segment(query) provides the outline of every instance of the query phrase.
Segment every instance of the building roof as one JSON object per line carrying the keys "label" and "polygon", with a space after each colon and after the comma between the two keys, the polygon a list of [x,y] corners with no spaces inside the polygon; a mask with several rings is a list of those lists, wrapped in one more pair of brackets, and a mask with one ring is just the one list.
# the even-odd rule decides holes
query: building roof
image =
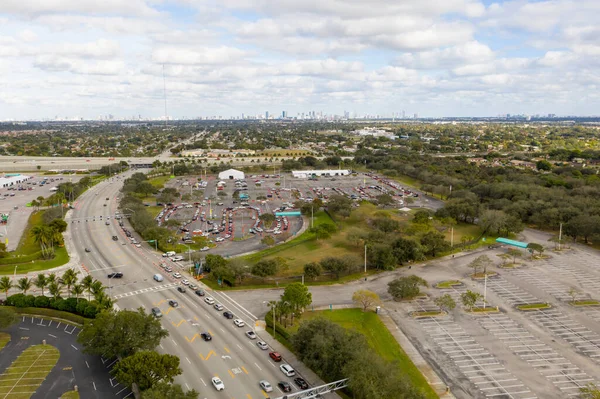
{"label": "building roof", "polygon": [[218,174],[229,173],[235,172],[244,174],[243,173],[245,172],[239,170],[233,169],[230,169],[223,171]]}

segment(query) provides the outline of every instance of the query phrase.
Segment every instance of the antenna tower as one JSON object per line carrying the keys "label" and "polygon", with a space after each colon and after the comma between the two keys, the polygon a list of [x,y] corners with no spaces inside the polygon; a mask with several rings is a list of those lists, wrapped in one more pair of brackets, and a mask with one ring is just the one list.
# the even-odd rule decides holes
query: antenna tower
{"label": "antenna tower", "polygon": [[164,63],[162,66],[163,78],[163,86],[164,98],[165,118],[165,128],[167,128],[168,119],[167,106],[166,86],[165,69]]}

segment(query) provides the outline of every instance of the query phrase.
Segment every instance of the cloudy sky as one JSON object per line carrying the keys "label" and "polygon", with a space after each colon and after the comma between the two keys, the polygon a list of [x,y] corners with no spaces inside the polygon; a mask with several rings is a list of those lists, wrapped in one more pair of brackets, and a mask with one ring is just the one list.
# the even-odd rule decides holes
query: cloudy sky
{"label": "cloudy sky", "polygon": [[109,114],[119,117],[159,118],[164,115],[163,70],[166,78],[169,117],[174,118],[220,115],[280,114],[283,109],[293,116],[304,111],[389,115],[403,112],[425,116],[492,116],[504,113],[579,115],[597,115],[600,103],[596,88],[600,80],[600,0],[505,1],[473,0],[30,0],[0,0],[0,120],[73,117],[94,118]]}

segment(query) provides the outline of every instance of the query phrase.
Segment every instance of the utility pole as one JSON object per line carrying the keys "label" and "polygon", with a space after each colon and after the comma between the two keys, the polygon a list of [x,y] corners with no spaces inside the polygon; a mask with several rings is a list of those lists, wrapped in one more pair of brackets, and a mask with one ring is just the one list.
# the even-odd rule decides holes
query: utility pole
{"label": "utility pole", "polygon": [[562,232],[562,223],[560,223],[559,231],[558,246],[558,250],[561,250],[561,246]]}
{"label": "utility pole", "polygon": [[314,205],[312,205],[311,208],[311,228],[315,227],[314,226]]}
{"label": "utility pole", "polygon": [[486,305],[486,301],[487,285],[487,273],[485,270],[484,275],[484,292],[483,307],[485,310]]}
{"label": "utility pole", "polygon": [[364,272],[366,275],[367,271],[367,245],[365,242],[365,246],[364,261]]}
{"label": "utility pole", "polygon": [[453,247],[453,225],[451,228],[451,247]]}

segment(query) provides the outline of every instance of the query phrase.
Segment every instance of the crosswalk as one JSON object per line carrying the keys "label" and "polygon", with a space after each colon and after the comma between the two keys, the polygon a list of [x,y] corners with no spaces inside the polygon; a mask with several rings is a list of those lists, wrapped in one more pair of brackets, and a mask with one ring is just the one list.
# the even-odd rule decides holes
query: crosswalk
{"label": "crosswalk", "polygon": [[124,293],[118,294],[113,296],[114,299],[116,299],[133,296],[151,292],[157,292],[169,289],[175,287],[179,285],[179,284],[175,282],[173,283],[172,283],[156,286],[141,289]]}

